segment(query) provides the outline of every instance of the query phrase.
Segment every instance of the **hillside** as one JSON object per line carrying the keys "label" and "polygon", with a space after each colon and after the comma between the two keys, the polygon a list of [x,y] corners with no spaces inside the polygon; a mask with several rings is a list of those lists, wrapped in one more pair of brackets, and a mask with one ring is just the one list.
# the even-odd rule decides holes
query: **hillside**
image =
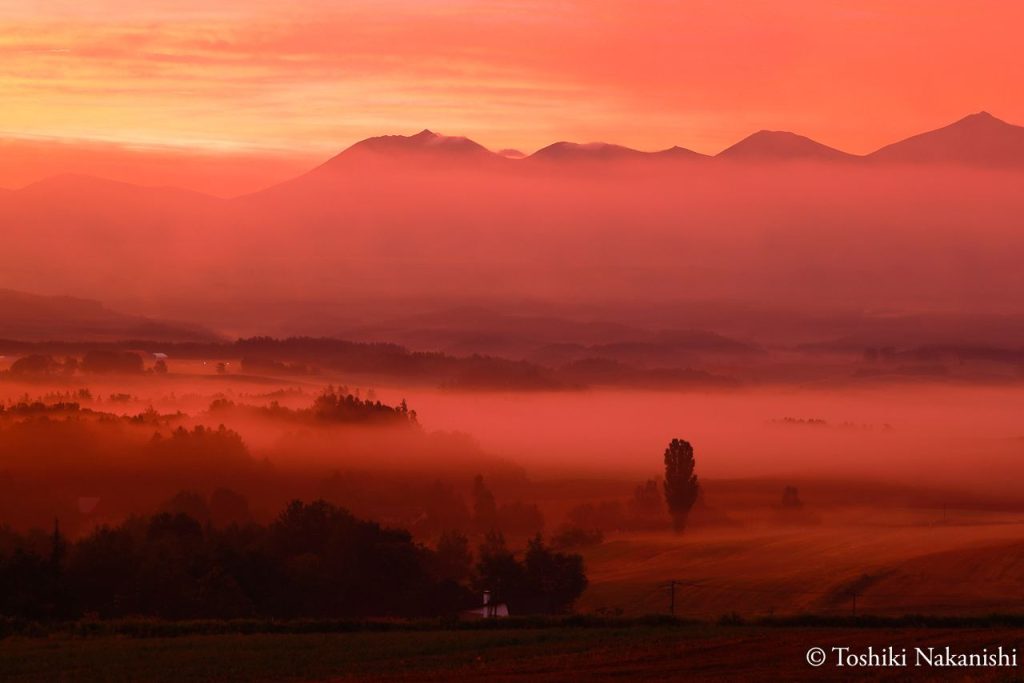
{"label": "hillside", "polygon": [[[895,152],[878,152],[868,162],[791,133],[757,133],[712,159],[678,149],[647,153],[612,144],[580,145],[559,143],[522,160],[498,155],[469,139],[430,132],[365,139],[299,178],[229,201],[169,188],[149,188],[68,175],[0,195],[0,223],[8,227],[0,260],[4,286],[19,291],[66,292],[166,318],[192,320],[236,334],[344,334],[377,321],[468,305],[500,308],[529,302],[528,316],[540,317],[551,302],[561,302],[570,317],[613,320],[647,308],[652,329],[705,329],[735,336],[736,332],[693,320],[682,302],[750,310],[785,307],[802,315],[833,316],[857,311],[906,316],[923,310],[949,314],[948,307],[1018,314],[1024,239],[1016,224],[1024,208],[1017,173],[1005,171],[1017,148],[1005,143],[1020,129],[979,114],[954,126],[955,139],[979,145],[978,157],[1006,165],[895,162]],[[781,328],[770,321],[743,329],[738,336],[756,339]],[[843,335],[827,328],[799,341],[818,342]],[[992,131],[1001,157],[984,156]]]}
{"label": "hillside", "polygon": [[0,339],[24,341],[48,340],[93,341],[136,339],[150,339],[156,341],[208,341],[216,338],[213,333],[198,326],[170,322],[121,313],[108,308],[98,301],[67,296],[39,296],[0,288]]}
{"label": "hillside", "polygon": [[1010,124],[983,111],[966,117],[947,126],[911,137],[884,147],[871,154],[868,158],[878,162],[928,164],[956,164],[992,168],[1024,168],[1024,127]]}

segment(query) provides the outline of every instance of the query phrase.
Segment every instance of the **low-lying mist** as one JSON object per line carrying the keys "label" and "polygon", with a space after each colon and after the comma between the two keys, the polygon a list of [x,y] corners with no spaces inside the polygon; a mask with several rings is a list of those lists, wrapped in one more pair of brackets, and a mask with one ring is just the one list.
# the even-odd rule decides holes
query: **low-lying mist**
{"label": "low-lying mist", "polygon": [[439,429],[463,428],[475,435],[486,450],[521,461],[532,472],[653,474],[661,467],[660,450],[671,437],[683,436],[696,445],[699,468],[704,476],[734,478],[788,475],[869,478],[932,486],[962,486],[1006,494],[1016,491],[1016,478],[1024,474],[1024,463],[1018,461],[1024,449],[1024,434],[1019,423],[1019,408],[1024,392],[1019,387],[924,386],[909,384],[861,388],[778,388],[698,392],[595,390],[560,393],[472,393],[408,390],[403,392],[421,411],[427,424]]}

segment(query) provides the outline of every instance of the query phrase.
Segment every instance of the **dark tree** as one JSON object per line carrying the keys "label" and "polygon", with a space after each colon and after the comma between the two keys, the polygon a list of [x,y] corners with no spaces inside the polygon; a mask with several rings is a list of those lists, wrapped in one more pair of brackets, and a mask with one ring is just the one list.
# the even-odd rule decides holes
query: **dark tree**
{"label": "dark tree", "polygon": [[398,424],[412,426],[417,425],[416,411],[409,410],[404,400],[398,407],[387,406],[379,401],[363,400],[356,394],[349,393],[347,388],[342,387],[337,390],[332,386],[328,386],[326,390],[317,397],[311,409],[311,413],[316,419],[329,422],[348,423],[352,422],[388,424]]}
{"label": "dark tree", "polygon": [[493,600],[508,603],[511,614],[554,614],[568,611],[587,586],[587,580],[581,555],[554,552],[545,546],[539,535],[529,542],[523,561],[518,560],[514,554],[505,548],[498,537],[492,535],[480,549],[480,557],[477,567],[476,588],[491,592]]}
{"label": "dark tree", "polygon": [[206,500],[201,494],[191,491],[181,491],[160,506],[158,512],[186,516],[203,524],[209,523],[211,518],[209,507]]}
{"label": "dark tree", "polygon": [[474,480],[473,487],[473,522],[478,532],[485,533],[495,530],[498,522],[497,515],[497,508],[494,496],[485,484],[482,475],[477,475]]}
{"label": "dark tree", "polygon": [[496,512],[497,522],[497,527],[511,536],[528,536],[536,534],[543,530],[544,522],[543,515],[536,505],[518,501],[501,505]]}
{"label": "dark tree", "polygon": [[472,573],[472,554],[469,547],[469,539],[463,534],[456,531],[445,531],[441,536],[436,546],[435,559],[435,576],[441,580],[448,579],[458,582],[463,582],[469,579]]}
{"label": "dark tree", "polygon": [[489,591],[494,602],[507,602],[514,613],[525,613],[524,605],[531,597],[525,574],[525,568],[506,547],[502,536],[497,533],[489,533],[479,549],[474,586],[478,593]]}
{"label": "dark tree", "polygon": [[538,611],[551,614],[558,614],[568,612],[575,601],[581,595],[588,585],[582,557],[577,554],[566,554],[553,552],[544,545],[539,534],[529,543],[525,556],[526,576],[535,598],[540,602]]}
{"label": "dark tree", "polygon": [[435,481],[431,486],[421,492],[409,493],[410,500],[416,499],[423,507],[423,516],[415,527],[417,532],[433,535],[439,532],[449,532],[455,530],[468,530],[471,526],[471,517],[463,499],[450,485]]}
{"label": "dark tree", "polygon": [[799,497],[799,493],[797,487],[793,486],[786,486],[783,492],[782,501],[782,508],[792,510],[802,508],[803,504]]}
{"label": "dark tree", "polygon": [[30,354],[17,359],[11,366],[9,371],[13,375],[46,375],[54,373],[59,368],[59,364],[49,355],[37,354]]}
{"label": "dark tree", "polygon": [[665,473],[664,488],[666,502],[673,520],[673,527],[677,534],[684,531],[689,513],[697,500],[700,488],[697,477],[694,473],[695,463],[692,445],[684,440],[674,438],[664,452]]}
{"label": "dark tree", "polygon": [[144,365],[142,357],[133,352],[101,349],[95,349],[87,352],[83,358],[81,366],[84,371],[91,373],[126,374],[138,374],[144,372]]}
{"label": "dark tree", "polygon": [[243,525],[251,522],[252,518],[247,499],[243,496],[227,488],[218,488],[211,494],[209,504],[210,520],[213,525],[219,528],[235,525]]}
{"label": "dark tree", "polygon": [[632,516],[641,520],[664,519],[665,508],[661,493],[656,479],[651,479],[636,486],[632,500],[629,503],[629,509]]}
{"label": "dark tree", "polygon": [[68,561],[69,586],[76,610],[94,613],[104,618],[122,615],[126,607],[130,610],[136,609],[138,593],[137,587],[139,544],[130,529],[126,525],[116,528],[100,527],[76,543]]}
{"label": "dark tree", "polygon": [[[53,534],[18,535],[0,528],[0,627],[3,618],[58,619],[94,614],[104,617],[149,616],[170,619],[261,617],[288,618],[346,618],[451,616],[475,601],[464,582],[469,564],[465,539],[449,538],[444,552],[460,578],[438,576],[439,554],[414,542],[406,531],[384,528],[322,501],[307,504],[295,501],[268,527],[254,523],[220,529],[180,513],[164,512],[149,518],[131,517],[116,528],[100,527],[76,542],[67,542],[55,526]],[[522,565],[515,563],[510,588],[520,594],[532,594],[524,586]]]}
{"label": "dark tree", "polygon": [[79,370],[80,366],[79,360],[73,356],[69,356],[64,359],[64,361],[60,368],[63,375],[70,376],[74,375],[77,370]]}

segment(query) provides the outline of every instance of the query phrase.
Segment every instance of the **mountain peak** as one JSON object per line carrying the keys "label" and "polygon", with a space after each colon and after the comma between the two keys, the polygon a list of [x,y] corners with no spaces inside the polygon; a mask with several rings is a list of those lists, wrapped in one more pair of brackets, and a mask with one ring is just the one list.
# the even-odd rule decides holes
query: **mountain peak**
{"label": "mountain peak", "polygon": [[628,158],[635,158],[646,156],[645,152],[614,144],[601,142],[579,143],[560,141],[547,146],[533,153],[529,158],[544,160],[608,160]]}
{"label": "mountain peak", "polygon": [[466,137],[446,136],[424,128],[421,132],[411,135],[387,135],[368,138],[354,144],[327,162],[325,167],[331,167],[345,159],[356,157],[364,157],[367,153],[380,158],[430,158],[447,159],[470,158],[500,158],[481,145]]}
{"label": "mountain peak", "polygon": [[854,156],[830,147],[803,136],[787,131],[760,130],[719,153],[717,156],[737,160],[770,161],[823,160],[834,160],[849,159]]}
{"label": "mountain peak", "polygon": [[972,120],[979,121],[985,120],[986,121],[998,121],[1002,123],[1002,121],[985,110],[983,110],[965,117],[960,121],[968,121]]}
{"label": "mountain peak", "polygon": [[982,111],[969,115],[950,125],[957,126],[986,127],[1006,127],[1011,125],[986,111]]}
{"label": "mountain peak", "polygon": [[671,147],[654,153],[654,156],[667,159],[704,159],[707,155],[676,145]]}
{"label": "mountain peak", "polygon": [[563,141],[554,143],[535,152],[530,158],[542,160],[595,161],[644,160],[695,159],[705,158],[702,154],[677,146],[656,152],[646,152],[623,146],[604,142],[576,143]]}
{"label": "mountain peak", "polygon": [[908,163],[937,163],[1000,167],[1024,167],[1024,128],[1005,122],[984,110],[962,118],[947,126],[911,137],[884,147],[869,155],[871,159]]}

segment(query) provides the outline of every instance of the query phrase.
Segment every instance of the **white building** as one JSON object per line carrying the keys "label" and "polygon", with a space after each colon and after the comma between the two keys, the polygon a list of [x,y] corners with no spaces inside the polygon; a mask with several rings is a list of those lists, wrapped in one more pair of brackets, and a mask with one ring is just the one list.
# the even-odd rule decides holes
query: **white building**
{"label": "white building", "polygon": [[477,619],[504,618],[509,616],[509,611],[506,603],[491,603],[491,591],[484,591],[483,596],[483,603],[481,607],[467,610],[460,612],[460,618],[470,620]]}

